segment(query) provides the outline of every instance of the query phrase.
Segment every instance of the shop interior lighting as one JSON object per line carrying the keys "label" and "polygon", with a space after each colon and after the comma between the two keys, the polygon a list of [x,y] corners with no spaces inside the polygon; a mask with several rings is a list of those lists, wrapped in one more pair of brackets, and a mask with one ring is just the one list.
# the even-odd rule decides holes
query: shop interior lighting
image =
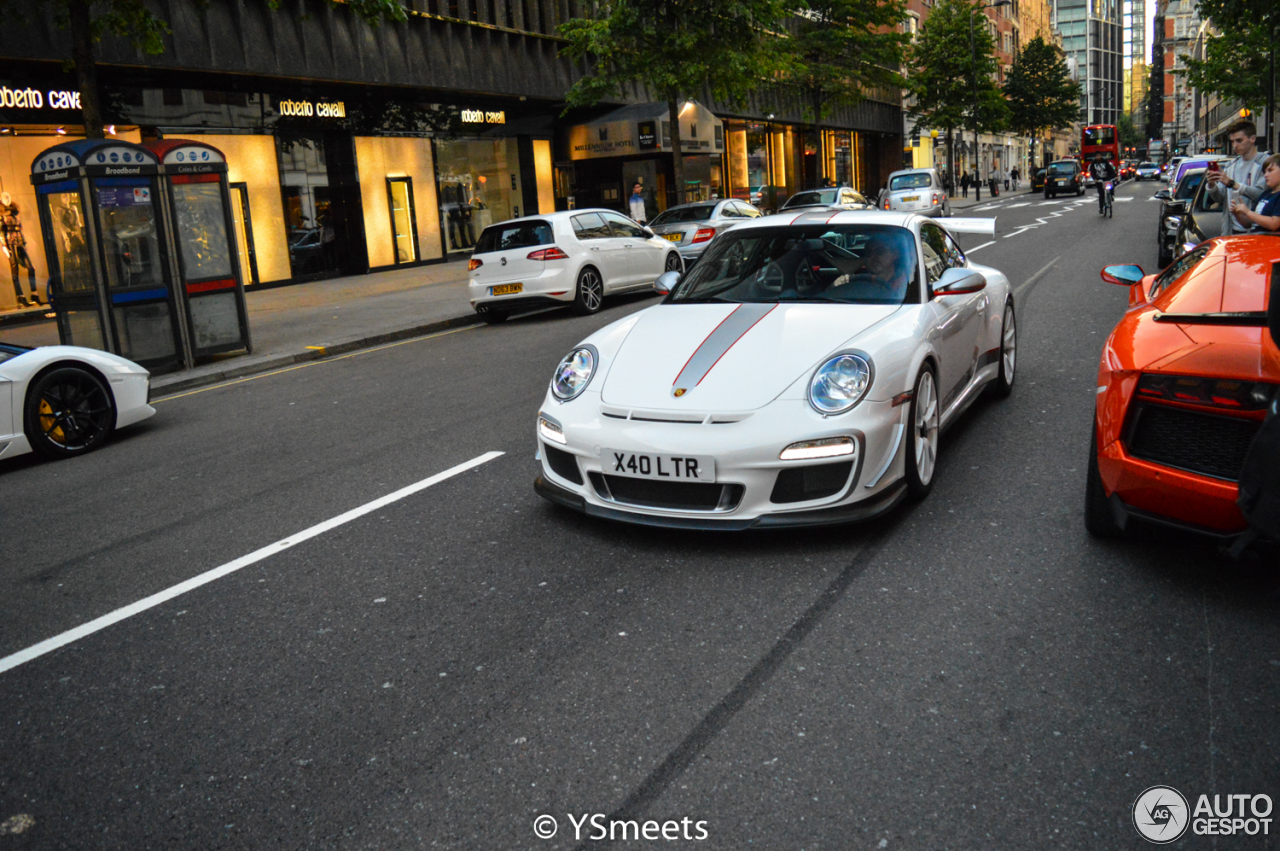
{"label": "shop interior lighting", "polygon": [[58,127],[55,131],[56,134],[61,135],[66,135],[66,130],[62,127]]}
{"label": "shop interior lighting", "polygon": [[106,134],[114,136],[116,134],[116,130],[114,125],[108,125],[105,129]]}

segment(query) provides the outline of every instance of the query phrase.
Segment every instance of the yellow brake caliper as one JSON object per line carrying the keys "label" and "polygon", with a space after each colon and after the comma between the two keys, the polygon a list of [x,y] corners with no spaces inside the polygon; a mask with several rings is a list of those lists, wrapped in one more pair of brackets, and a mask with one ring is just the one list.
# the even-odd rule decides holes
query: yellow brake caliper
{"label": "yellow brake caliper", "polygon": [[65,435],[60,425],[55,425],[56,421],[56,415],[46,399],[40,399],[39,414],[41,430],[47,434],[50,438],[59,443],[65,443]]}

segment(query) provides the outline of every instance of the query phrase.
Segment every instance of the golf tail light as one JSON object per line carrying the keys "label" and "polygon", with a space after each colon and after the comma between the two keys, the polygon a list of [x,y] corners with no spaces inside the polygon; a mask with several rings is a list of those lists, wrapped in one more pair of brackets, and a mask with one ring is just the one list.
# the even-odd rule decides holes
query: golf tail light
{"label": "golf tail light", "polygon": [[785,448],[780,454],[780,460],[808,460],[852,455],[855,449],[854,440],[849,437],[834,437],[793,443]]}
{"label": "golf tail light", "polygon": [[483,261],[472,257],[469,261],[468,268],[469,271],[473,271],[479,268],[483,265]]}
{"label": "golf tail light", "polygon": [[1154,374],[1144,374],[1139,381],[1137,393],[1141,398],[1223,409],[1246,411],[1264,410],[1276,394],[1277,385],[1232,379]]}
{"label": "golf tail light", "polygon": [[557,247],[553,247],[532,252],[527,257],[526,259],[543,261],[554,260],[568,259],[568,255]]}
{"label": "golf tail light", "polygon": [[538,426],[539,436],[545,440],[562,445],[566,445],[567,441],[560,425],[544,415],[539,415]]}
{"label": "golf tail light", "polygon": [[713,227],[705,227],[703,228],[698,228],[691,241],[691,244],[697,244],[711,240],[716,234],[716,229]]}

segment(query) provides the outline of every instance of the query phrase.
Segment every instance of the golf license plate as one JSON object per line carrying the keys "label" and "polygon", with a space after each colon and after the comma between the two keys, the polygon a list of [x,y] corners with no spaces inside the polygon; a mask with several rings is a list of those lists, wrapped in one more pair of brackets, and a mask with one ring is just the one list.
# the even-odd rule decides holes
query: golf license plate
{"label": "golf license plate", "polygon": [[491,288],[491,294],[495,296],[520,293],[524,290],[522,283],[511,283],[513,284],[496,285]]}
{"label": "golf license plate", "polygon": [[715,466],[713,457],[703,456],[639,453],[605,448],[601,450],[602,469],[606,474],[654,480],[715,483]]}
{"label": "golf license plate", "polygon": [[664,234],[663,238],[669,241],[678,243],[682,241],[683,234],[679,233],[674,233],[670,234]]}

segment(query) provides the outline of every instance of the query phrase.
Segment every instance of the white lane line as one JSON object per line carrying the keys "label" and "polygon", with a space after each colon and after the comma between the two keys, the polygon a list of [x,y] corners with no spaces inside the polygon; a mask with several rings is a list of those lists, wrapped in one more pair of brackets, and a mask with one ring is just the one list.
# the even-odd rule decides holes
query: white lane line
{"label": "white lane line", "polygon": [[1053,258],[1043,267],[1026,281],[1014,290],[1015,297],[1020,297],[1023,292],[1037,281],[1050,270],[1051,267],[1060,259],[1061,254]]}
{"label": "white lane line", "polygon": [[1021,207],[1030,206],[1032,202],[1023,202],[1019,203],[1008,205],[1008,209],[1013,209]]}
{"label": "white lane line", "polygon": [[970,254],[976,251],[989,246],[995,244],[994,240],[979,245],[973,248],[965,250],[965,254]]}
{"label": "white lane line", "polygon": [[177,597],[342,525],[504,455],[503,451],[492,451],[358,507],[150,596],[6,657],[0,659],[0,674]]}
{"label": "white lane line", "polygon": [[1132,197],[1118,197],[1113,199],[1118,202],[1130,202],[1136,199]]}

